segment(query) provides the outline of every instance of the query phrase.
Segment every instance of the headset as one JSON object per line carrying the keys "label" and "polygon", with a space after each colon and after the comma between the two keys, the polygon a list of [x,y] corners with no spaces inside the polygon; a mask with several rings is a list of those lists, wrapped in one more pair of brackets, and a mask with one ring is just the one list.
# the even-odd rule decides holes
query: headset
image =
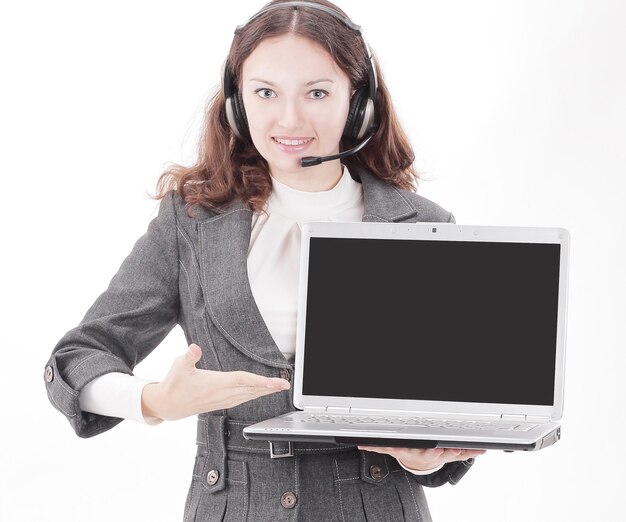
{"label": "headset", "polygon": [[[278,9],[299,7],[315,9],[331,15],[359,35],[365,48],[368,67],[368,84],[355,91],[351,98],[347,120],[343,132],[343,137],[351,139],[362,140],[355,147],[335,155],[319,157],[306,157],[301,159],[301,167],[318,165],[323,162],[347,157],[359,151],[369,142],[376,132],[378,125],[375,116],[374,105],[378,87],[376,72],[369,47],[362,34],[361,27],[355,24],[349,19],[329,7],[316,3],[304,1],[287,1],[266,6],[250,18],[245,24],[238,26],[235,30],[235,35],[254,20],[268,12]],[[242,100],[226,62],[224,70],[223,86],[227,121],[236,136],[244,142],[251,142],[247,118]]]}

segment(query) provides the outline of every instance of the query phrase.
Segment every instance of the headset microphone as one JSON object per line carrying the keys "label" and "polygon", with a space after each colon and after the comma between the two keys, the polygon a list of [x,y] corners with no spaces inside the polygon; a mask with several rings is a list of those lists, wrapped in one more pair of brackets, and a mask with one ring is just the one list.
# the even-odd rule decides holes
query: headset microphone
{"label": "headset microphone", "polygon": [[354,147],[348,150],[335,155],[319,157],[312,157],[314,156],[305,157],[300,160],[302,167],[308,167],[318,165],[324,162],[337,159],[342,159],[349,156],[354,154],[363,148],[371,139],[374,135],[375,131],[369,133],[366,138]]}

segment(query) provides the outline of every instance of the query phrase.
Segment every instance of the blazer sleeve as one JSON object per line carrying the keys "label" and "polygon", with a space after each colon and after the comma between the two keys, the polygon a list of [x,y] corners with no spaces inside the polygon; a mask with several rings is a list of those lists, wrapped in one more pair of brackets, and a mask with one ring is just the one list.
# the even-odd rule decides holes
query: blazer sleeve
{"label": "blazer sleeve", "polygon": [[78,398],[81,388],[97,377],[112,372],[120,372],[131,375],[134,367],[148,355],[166,336],[178,322],[179,304],[178,281],[178,252],[174,198],[175,194],[172,190],[161,200],[158,216],[151,221],[145,234],[139,238],[106,289],[95,301],[79,324],[64,335],[54,349],[45,367],[44,376],[48,397],[55,408],[65,415],[79,437],[92,437],[113,427],[124,419],[80,411]]}

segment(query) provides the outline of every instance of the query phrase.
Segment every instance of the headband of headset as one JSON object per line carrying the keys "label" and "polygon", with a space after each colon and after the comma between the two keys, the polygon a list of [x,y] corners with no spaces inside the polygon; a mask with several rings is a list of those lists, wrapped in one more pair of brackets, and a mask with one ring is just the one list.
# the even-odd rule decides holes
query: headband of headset
{"label": "headband of headset", "polygon": [[[254,20],[269,12],[279,9],[288,8],[311,8],[329,14],[360,36],[364,46],[368,70],[367,98],[371,101],[371,106],[373,107],[378,87],[377,77],[370,49],[362,34],[361,27],[335,10],[323,5],[306,1],[289,1],[269,4],[256,13],[246,22],[235,29],[235,34],[237,34],[250,24]],[[236,87],[227,62],[224,67],[223,88],[229,122],[234,131],[240,138],[244,139],[241,126],[248,124],[243,104],[239,97]],[[368,127],[374,126],[372,113],[369,119],[372,120]]]}

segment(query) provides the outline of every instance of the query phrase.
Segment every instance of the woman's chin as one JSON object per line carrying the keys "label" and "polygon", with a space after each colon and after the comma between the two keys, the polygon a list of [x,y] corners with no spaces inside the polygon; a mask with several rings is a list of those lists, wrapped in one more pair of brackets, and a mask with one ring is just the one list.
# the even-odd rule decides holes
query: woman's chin
{"label": "woman's chin", "polygon": [[287,159],[282,158],[277,161],[268,161],[269,166],[272,173],[279,172],[288,174],[291,173],[295,174],[302,173],[306,168],[301,166],[301,157],[295,157]]}

